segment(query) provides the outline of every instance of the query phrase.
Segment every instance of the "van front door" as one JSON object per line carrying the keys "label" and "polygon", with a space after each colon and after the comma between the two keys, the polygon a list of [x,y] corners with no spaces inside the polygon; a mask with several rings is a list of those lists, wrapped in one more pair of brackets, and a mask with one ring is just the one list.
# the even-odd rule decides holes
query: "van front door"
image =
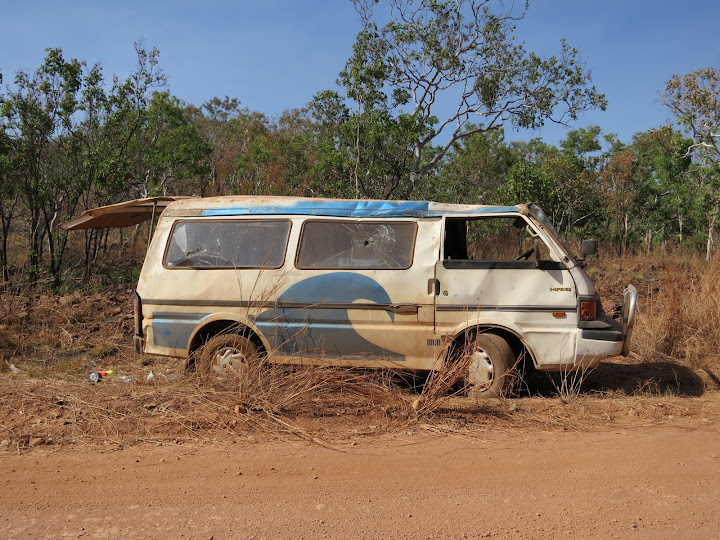
{"label": "van front door", "polygon": [[442,256],[436,264],[435,275],[436,280],[435,327],[438,334],[447,335],[467,326],[481,326],[506,328],[517,334],[534,353],[538,364],[559,364],[572,362],[575,354],[577,319],[577,299],[574,281],[558,254],[554,254],[522,215],[479,218],[444,218]]}

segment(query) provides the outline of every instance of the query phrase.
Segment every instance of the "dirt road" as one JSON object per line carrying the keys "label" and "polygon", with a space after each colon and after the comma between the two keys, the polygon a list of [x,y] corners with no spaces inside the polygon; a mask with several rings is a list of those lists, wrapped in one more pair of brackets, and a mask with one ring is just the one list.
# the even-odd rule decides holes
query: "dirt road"
{"label": "dirt road", "polygon": [[137,446],[115,451],[94,447],[31,451],[18,456],[8,451],[1,455],[0,536],[7,538],[162,538],[556,538],[560,537],[639,538],[720,538],[720,431],[714,421],[701,426],[669,422],[664,425],[613,428],[591,433],[556,432],[528,429],[472,437],[405,433],[383,436],[360,443],[348,443],[334,450],[303,442],[256,442]]}

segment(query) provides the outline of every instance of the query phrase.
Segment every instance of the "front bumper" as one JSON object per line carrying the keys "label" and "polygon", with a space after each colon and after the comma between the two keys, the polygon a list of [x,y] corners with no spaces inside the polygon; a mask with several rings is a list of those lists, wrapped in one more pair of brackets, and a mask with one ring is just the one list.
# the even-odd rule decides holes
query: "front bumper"
{"label": "front bumper", "polygon": [[630,285],[623,291],[623,302],[621,318],[617,320],[603,314],[596,320],[584,323],[580,330],[578,338],[577,355],[583,365],[590,363],[596,363],[605,358],[619,355],[628,356],[630,351],[630,344],[633,330],[638,294],[634,286]]}
{"label": "front bumper", "polygon": [[621,320],[624,337],[623,347],[621,354],[624,356],[628,356],[630,352],[630,342],[633,331],[638,294],[636,288],[632,285],[628,285],[624,291],[623,296],[622,320]]}

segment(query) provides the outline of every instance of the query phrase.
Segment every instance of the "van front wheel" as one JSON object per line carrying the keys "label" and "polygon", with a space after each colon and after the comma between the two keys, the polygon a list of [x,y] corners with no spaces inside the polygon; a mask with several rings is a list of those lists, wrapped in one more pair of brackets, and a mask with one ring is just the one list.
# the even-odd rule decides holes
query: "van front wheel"
{"label": "van front wheel", "polygon": [[262,358],[260,350],[249,338],[236,334],[219,334],[208,340],[199,350],[196,357],[196,369],[201,376],[211,382],[218,382],[226,385],[235,383],[245,386],[258,376],[261,368]]}
{"label": "van front wheel", "polygon": [[516,379],[514,354],[509,344],[501,337],[495,334],[485,333],[480,333],[474,339],[468,348],[466,361],[468,362],[467,374],[465,378],[465,384],[468,394],[475,397],[502,397],[511,391]]}

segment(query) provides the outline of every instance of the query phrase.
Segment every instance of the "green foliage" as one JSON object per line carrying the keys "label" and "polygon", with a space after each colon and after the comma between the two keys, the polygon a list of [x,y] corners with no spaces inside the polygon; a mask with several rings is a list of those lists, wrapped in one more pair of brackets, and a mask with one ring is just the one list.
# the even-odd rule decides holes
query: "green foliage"
{"label": "green foliage", "polygon": [[[513,165],[520,160],[520,155],[514,146],[505,143],[503,129],[485,132],[479,131],[456,142],[438,167],[437,174],[421,188],[420,195],[424,198],[457,203],[480,204],[499,202],[498,195],[509,172]],[[436,150],[430,147],[429,152],[434,154]]]}
{"label": "green foliage", "polygon": [[665,90],[660,97],[676,117],[679,123],[693,138],[693,144],[688,146],[686,154],[694,157],[695,163],[692,177],[696,179],[699,198],[703,202],[704,210],[710,221],[707,232],[706,256],[709,260],[714,251],[715,223],[720,210],[720,188],[717,184],[717,178],[720,173],[720,69],[709,67],[693,71],[683,76],[675,75],[667,82]]}
{"label": "green foliage", "polygon": [[141,172],[144,182],[141,189],[151,196],[163,195],[185,191],[181,187],[183,181],[207,174],[209,170],[208,157],[212,150],[200,136],[190,116],[179,100],[166,92],[158,92],[153,95],[148,106],[146,123],[142,136],[137,139],[142,148],[139,152],[141,159],[136,165]]}
{"label": "green foliage", "polygon": [[[87,208],[150,195],[173,194],[193,195],[262,194],[338,197],[419,198],[464,204],[539,202],[562,235],[571,240],[591,235],[613,244],[618,253],[675,246],[712,253],[720,202],[720,154],[717,149],[720,102],[720,75],[710,68],[671,78],[663,96],[685,133],[668,126],[637,134],[629,144],[593,125],[569,131],[557,147],[538,139],[506,143],[503,125],[538,127],[545,121],[571,119],[584,109],[605,106],[573,49],[562,42],[559,55],[545,59],[526,51],[513,37],[513,21],[527,11],[484,1],[390,0],[390,19],[375,20],[372,1],[355,0],[364,24],[338,82],[341,89],[320,91],[306,107],[288,110],[275,119],[242,107],[238,98],[214,98],[199,107],[184,103],[167,91],[158,51],[135,44],[137,67],[125,78],[106,83],[101,66],[64,58],[60,49],[49,49],[39,69],[20,73],[0,94],[0,259],[3,283],[14,276],[60,289],[63,276],[88,281],[94,272],[114,281],[133,282],[135,274],[97,266],[108,249],[108,231],[86,231],[82,253],[68,248],[68,237],[56,224]],[[466,88],[452,118],[437,118],[437,103],[459,96],[455,84]],[[10,237],[17,246],[19,234],[25,234],[21,251],[7,243]]]}
{"label": "green foliage", "polygon": [[[405,134],[409,147],[409,193],[413,190],[419,178],[440,164],[455,142],[474,133],[494,130],[506,124],[530,128],[540,127],[547,120],[562,122],[574,118],[584,110],[605,107],[605,98],[590,84],[590,75],[579,60],[577,51],[562,41],[558,55],[546,59],[526,50],[514,37],[514,22],[526,15],[528,4],[524,2],[518,10],[514,4],[494,4],[479,0],[390,0],[389,20],[383,23],[375,20],[372,0],[353,0],[363,22],[363,30],[358,36],[348,68],[340,80],[349,98],[358,104],[358,115],[368,108],[381,105],[396,119],[405,114],[412,119]],[[435,111],[442,101],[454,111],[448,118],[437,118]],[[385,88],[397,99],[387,107],[384,98]],[[432,141],[442,139],[448,140],[440,146],[432,147]],[[425,150],[434,147],[432,156]],[[360,153],[362,149],[358,143],[356,150]]]}
{"label": "green foliage", "polygon": [[536,164],[520,161],[513,166],[509,172],[504,190],[504,202],[511,204],[521,201],[536,202],[544,208],[555,208],[558,199],[556,179]]}

